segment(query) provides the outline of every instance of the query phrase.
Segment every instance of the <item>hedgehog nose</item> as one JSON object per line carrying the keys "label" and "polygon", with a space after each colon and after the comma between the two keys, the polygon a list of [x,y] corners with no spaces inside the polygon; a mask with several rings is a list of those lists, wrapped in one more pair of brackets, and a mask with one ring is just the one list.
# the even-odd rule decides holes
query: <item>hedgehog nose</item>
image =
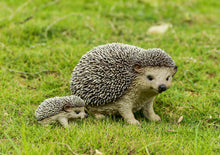
{"label": "hedgehog nose", "polygon": [[165,84],[163,84],[158,87],[159,93],[160,93],[166,90],[167,88]]}

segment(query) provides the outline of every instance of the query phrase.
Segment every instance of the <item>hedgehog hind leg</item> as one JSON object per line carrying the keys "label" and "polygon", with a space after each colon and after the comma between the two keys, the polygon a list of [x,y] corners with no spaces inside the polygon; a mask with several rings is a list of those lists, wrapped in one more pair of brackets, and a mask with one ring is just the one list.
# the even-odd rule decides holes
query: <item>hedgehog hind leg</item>
{"label": "hedgehog hind leg", "polygon": [[49,126],[50,122],[46,120],[40,120],[42,121],[38,121],[38,123],[45,127]]}
{"label": "hedgehog hind leg", "polygon": [[51,124],[55,122],[53,118],[51,117],[47,118],[46,118],[42,120],[38,121],[38,123],[45,127],[47,127]]}

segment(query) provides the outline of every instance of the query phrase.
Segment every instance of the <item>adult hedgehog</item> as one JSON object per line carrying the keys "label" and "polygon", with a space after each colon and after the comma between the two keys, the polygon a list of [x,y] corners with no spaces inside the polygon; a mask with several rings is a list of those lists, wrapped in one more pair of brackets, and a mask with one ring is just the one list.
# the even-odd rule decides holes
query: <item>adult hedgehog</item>
{"label": "adult hedgehog", "polygon": [[160,121],[161,120],[159,116],[154,113],[153,106],[153,102],[156,95],[166,90],[171,86],[172,78],[177,71],[177,67],[171,57],[161,49],[155,48],[146,50],[138,47],[120,43],[113,43],[96,47],[83,55],[80,61],[73,70],[70,88],[73,95],[77,95],[85,101],[87,112],[94,114],[98,118],[102,117],[106,114],[120,114],[129,124],[140,124],[135,118],[133,113],[139,110],[143,110],[144,116],[150,120]]}

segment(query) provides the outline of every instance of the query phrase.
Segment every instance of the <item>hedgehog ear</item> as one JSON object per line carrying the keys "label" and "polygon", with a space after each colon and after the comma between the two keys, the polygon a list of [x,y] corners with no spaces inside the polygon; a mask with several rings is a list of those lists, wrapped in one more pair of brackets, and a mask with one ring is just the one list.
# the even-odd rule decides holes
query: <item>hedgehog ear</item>
{"label": "hedgehog ear", "polygon": [[135,66],[134,64],[134,69],[136,72],[140,72],[141,70],[141,66],[136,64]]}
{"label": "hedgehog ear", "polygon": [[176,73],[177,71],[177,67],[176,65],[173,69],[174,73],[173,72],[173,77]]}
{"label": "hedgehog ear", "polygon": [[64,111],[66,112],[70,112],[71,106],[69,105],[65,105],[63,108]]}

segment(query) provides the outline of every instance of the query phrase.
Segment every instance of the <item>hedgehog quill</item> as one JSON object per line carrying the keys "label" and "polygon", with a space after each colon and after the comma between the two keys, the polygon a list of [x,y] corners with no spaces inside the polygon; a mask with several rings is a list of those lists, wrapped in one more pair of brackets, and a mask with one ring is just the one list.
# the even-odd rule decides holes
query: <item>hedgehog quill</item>
{"label": "hedgehog quill", "polygon": [[112,43],[95,47],[84,55],[82,57],[74,69],[72,74],[70,88],[73,95],[77,95],[85,101],[87,112],[93,114],[98,118],[102,118],[107,114],[112,115],[119,114],[123,117],[125,121],[131,124],[140,124],[138,120],[135,119],[134,112],[141,110],[146,118],[152,121],[159,121],[162,119],[153,111],[153,103],[156,96],[160,93],[170,88],[173,76],[174,76],[178,68],[172,58],[164,51],[158,48],[149,49],[145,49],[130,45],[119,43]]}

